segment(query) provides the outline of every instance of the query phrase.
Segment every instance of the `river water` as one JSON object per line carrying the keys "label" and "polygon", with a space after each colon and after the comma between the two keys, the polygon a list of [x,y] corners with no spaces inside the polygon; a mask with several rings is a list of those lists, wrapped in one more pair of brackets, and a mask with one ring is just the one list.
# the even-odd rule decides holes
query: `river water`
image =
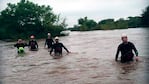
{"label": "river water", "polygon": [[[58,59],[54,59],[50,56],[48,51],[44,47],[44,40],[40,40],[38,41],[39,45],[39,51],[29,51],[28,48],[25,48],[26,52],[26,54],[22,55],[22,57],[15,52],[17,52],[16,48],[13,47],[13,42],[6,43],[1,41],[0,48],[0,84],[148,84],[148,79],[149,71],[148,66],[149,68],[148,61],[149,57],[148,54],[149,46],[148,42],[149,38],[148,32],[149,34],[149,29],[142,28],[138,28],[136,29],[111,30],[102,31],[102,30],[98,31],[78,32],[71,32],[69,36],[61,37],[60,36],[60,41],[73,53],[67,54],[64,50],[63,57],[64,58]],[[115,62],[114,60],[117,48],[117,46],[121,43],[121,39],[120,38],[122,33],[127,33],[129,38],[129,41],[133,42],[136,46],[139,52],[140,59],[139,62],[135,62],[128,64],[123,64]]]}

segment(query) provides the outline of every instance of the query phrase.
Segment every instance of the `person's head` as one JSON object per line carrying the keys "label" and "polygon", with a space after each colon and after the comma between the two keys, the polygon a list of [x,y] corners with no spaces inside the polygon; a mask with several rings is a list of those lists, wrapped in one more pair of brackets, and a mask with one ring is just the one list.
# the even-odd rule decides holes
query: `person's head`
{"label": "person's head", "polygon": [[122,34],[121,38],[124,43],[128,42],[128,38],[126,34]]}
{"label": "person's head", "polygon": [[31,35],[30,38],[31,39],[33,40],[35,37],[34,35]]}
{"label": "person's head", "polygon": [[46,34],[48,35],[48,39],[52,38],[51,37],[51,34],[50,33]]}
{"label": "person's head", "polygon": [[18,39],[18,43],[23,43],[23,40],[22,39]]}
{"label": "person's head", "polygon": [[46,35],[51,36],[51,33],[49,33]]}
{"label": "person's head", "polygon": [[55,42],[58,43],[59,41],[59,37],[56,36],[55,38]]}

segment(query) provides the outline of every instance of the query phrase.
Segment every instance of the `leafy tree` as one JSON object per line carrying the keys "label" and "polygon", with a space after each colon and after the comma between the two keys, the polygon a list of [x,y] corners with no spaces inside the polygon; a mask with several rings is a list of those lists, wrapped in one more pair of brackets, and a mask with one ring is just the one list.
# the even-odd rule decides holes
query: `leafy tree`
{"label": "leafy tree", "polygon": [[101,20],[98,24],[100,27],[100,29],[105,29],[103,30],[112,29],[116,28],[115,24],[114,19],[104,19],[106,20]]}
{"label": "leafy tree", "polygon": [[8,5],[6,9],[2,11],[1,10],[0,17],[0,25],[1,25],[0,29],[0,33],[2,33],[0,37],[0,39],[11,39],[24,38],[28,38],[30,34],[31,36],[32,34],[34,35],[38,38],[42,38],[45,37],[47,32],[51,32],[54,35],[59,35],[59,32],[63,30],[63,27],[59,24],[55,25],[56,21],[59,19],[59,16],[53,13],[52,8],[49,6],[43,6],[45,5],[39,6],[38,4],[34,4],[34,3],[27,0],[21,0],[19,3],[15,4],[8,3]]}
{"label": "leafy tree", "polygon": [[121,18],[115,22],[117,30],[118,29],[128,28],[128,22],[122,18]]}
{"label": "leafy tree", "polygon": [[139,16],[135,16],[137,17],[128,17],[128,27],[131,28],[140,27],[141,25],[141,17]]}
{"label": "leafy tree", "polygon": [[86,21],[82,18],[81,17],[78,21],[79,26],[80,25],[83,25],[85,22]]}
{"label": "leafy tree", "polygon": [[81,17],[78,21],[79,26],[80,24],[80,30],[83,31],[91,30],[96,27],[97,23],[93,20],[91,20],[86,17],[82,18]]}
{"label": "leafy tree", "polygon": [[142,25],[145,27],[149,27],[149,5],[145,10],[142,15]]}
{"label": "leafy tree", "polygon": [[101,20],[98,24],[102,24],[113,23],[114,21],[114,19],[103,19],[105,20]]}
{"label": "leafy tree", "polygon": [[86,26],[90,29],[94,28],[95,26],[96,28],[97,23],[93,20],[89,20],[86,22]]}

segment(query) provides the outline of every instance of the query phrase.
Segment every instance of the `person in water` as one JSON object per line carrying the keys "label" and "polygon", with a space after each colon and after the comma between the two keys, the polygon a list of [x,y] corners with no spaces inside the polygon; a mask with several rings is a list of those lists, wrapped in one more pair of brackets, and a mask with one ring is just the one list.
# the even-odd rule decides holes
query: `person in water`
{"label": "person in water", "polygon": [[59,37],[55,37],[55,43],[53,44],[51,49],[50,54],[51,55],[54,49],[54,56],[62,56],[62,48],[63,48],[68,52],[66,53],[70,53],[68,49],[61,43],[59,41]]}
{"label": "person in water", "polygon": [[18,51],[18,53],[24,53],[25,52],[24,47],[28,45],[21,39],[18,39],[17,43],[13,46],[16,47],[17,47]]}
{"label": "person in water", "polygon": [[53,47],[52,46],[54,43],[53,38],[52,40],[51,35],[52,34],[48,33],[48,38],[46,39],[44,47],[46,47],[46,44],[49,50]]}
{"label": "person in water", "polygon": [[30,50],[33,51],[39,50],[38,49],[38,44],[36,40],[35,41],[35,36],[33,34],[31,37],[30,35],[30,40],[28,45]]}
{"label": "person in water", "polygon": [[122,34],[122,38],[121,36],[122,42],[118,47],[115,59],[115,61],[118,61],[118,56],[120,51],[121,53],[121,62],[123,63],[133,61],[134,54],[133,51],[133,49],[136,55],[136,59],[135,57],[136,61],[138,61],[138,52],[135,46],[132,42],[129,42],[126,34]]}

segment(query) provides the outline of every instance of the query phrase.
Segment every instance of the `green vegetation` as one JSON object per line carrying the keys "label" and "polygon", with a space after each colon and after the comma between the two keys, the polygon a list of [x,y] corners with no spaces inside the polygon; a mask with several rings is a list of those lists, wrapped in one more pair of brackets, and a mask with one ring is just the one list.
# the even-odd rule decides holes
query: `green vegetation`
{"label": "green vegetation", "polygon": [[91,19],[86,18],[88,17],[80,18],[78,21],[78,25],[76,25],[72,28],[70,28],[70,30],[75,31],[83,31],[98,30],[102,30],[117,29],[132,28],[140,27],[141,25],[141,17],[137,16],[138,17],[128,17],[128,19],[126,20],[122,18],[119,19],[115,21],[114,19],[105,19],[98,22],[98,23]]}
{"label": "green vegetation", "polygon": [[[21,38],[25,39],[29,38],[30,35],[35,35],[37,39],[38,38],[42,38],[46,37],[48,32],[49,32],[53,35],[52,36],[60,35],[60,32],[64,30],[66,30],[65,29],[67,25],[65,19],[61,22],[60,19],[60,15],[58,15],[54,14],[51,7],[49,6],[34,4],[34,3],[27,0],[21,0],[19,3],[15,4],[8,3],[8,4],[7,8],[1,11],[0,14],[0,39],[16,39]],[[129,28],[144,27],[149,27],[149,6],[142,12],[144,13],[140,16],[133,17],[129,17],[126,19],[121,18],[117,20],[111,19],[105,19],[98,22],[95,21],[91,19],[88,19],[88,17],[86,17],[78,19],[78,24],[73,27],[74,28],[69,28],[69,30],[76,31],[81,31],[100,30],[119,29]]]}
{"label": "green vegetation", "polygon": [[102,20],[97,23],[97,22],[91,19],[89,19],[86,17],[78,19],[78,24],[71,28],[69,28],[69,30],[76,31],[83,31],[98,30],[104,30],[119,29],[131,28],[144,27],[149,27],[149,5],[145,10],[141,16],[129,17],[126,19],[121,18],[117,20],[111,19],[106,19]]}
{"label": "green vegetation", "polygon": [[149,5],[145,10],[144,12],[143,10],[142,18],[141,23],[142,21],[142,26],[145,27],[149,27]]}
{"label": "green vegetation", "polygon": [[60,35],[60,32],[63,31],[66,24],[63,22],[65,22],[64,20],[61,24],[59,20],[60,16],[53,13],[52,8],[49,6],[43,6],[45,5],[39,6],[38,4],[34,4],[34,3],[27,0],[21,0],[19,3],[15,4],[8,3],[8,5],[6,9],[0,12],[0,39],[15,39],[22,38],[26,39],[29,38],[30,35],[35,35],[37,39],[38,38],[41,38],[46,37],[48,31],[49,32],[54,36],[57,35]]}

